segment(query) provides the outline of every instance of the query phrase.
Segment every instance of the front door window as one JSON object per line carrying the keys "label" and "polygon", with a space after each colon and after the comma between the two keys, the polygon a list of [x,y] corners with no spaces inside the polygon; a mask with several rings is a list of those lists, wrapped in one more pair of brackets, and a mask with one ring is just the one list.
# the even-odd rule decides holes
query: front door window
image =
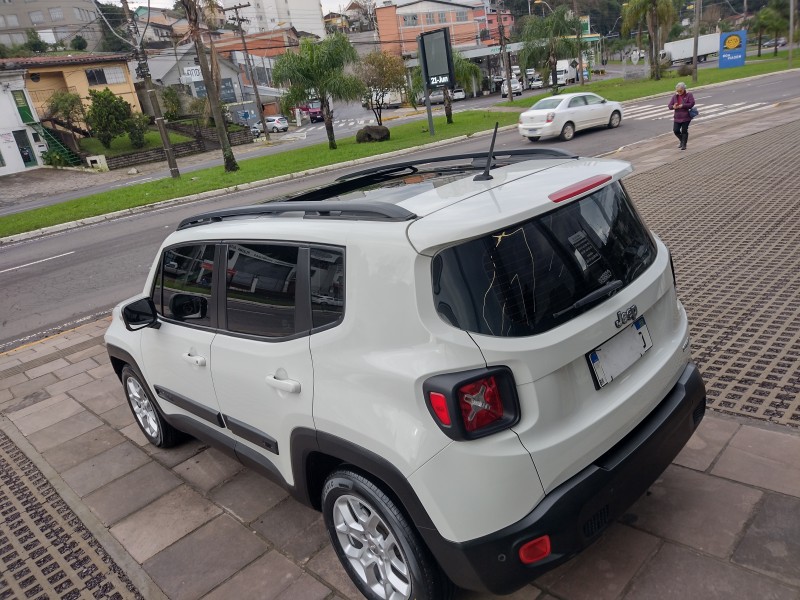
{"label": "front door window", "polygon": [[25,130],[13,131],[14,138],[16,143],[25,167],[37,166],[38,162],[31,143]]}

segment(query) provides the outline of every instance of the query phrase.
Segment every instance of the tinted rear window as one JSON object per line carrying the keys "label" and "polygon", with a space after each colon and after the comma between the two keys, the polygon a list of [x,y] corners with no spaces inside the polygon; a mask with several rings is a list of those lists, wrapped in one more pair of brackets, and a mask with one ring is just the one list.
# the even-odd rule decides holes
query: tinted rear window
{"label": "tinted rear window", "polygon": [[495,336],[517,337],[539,334],[571,319],[602,301],[606,296],[577,308],[572,306],[601,288],[619,290],[630,283],[652,264],[656,254],[655,244],[621,185],[614,183],[582,199],[525,222],[441,251],[434,257],[432,270],[434,298],[437,310],[443,319],[455,326],[468,331]]}

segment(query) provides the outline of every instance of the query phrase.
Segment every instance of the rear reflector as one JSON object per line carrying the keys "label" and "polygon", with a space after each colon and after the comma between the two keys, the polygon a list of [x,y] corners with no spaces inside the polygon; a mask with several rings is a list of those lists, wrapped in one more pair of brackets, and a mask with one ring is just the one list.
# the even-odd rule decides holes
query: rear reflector
{"label": "rear reflector", "polygon": [[550,194],[549,198],[556,203],[578,196],[594,188],[604,184],[612,180],[611,175],[597,175],[566,187]]}
{"label": "rear reflector", "polygon": [[440,423],[445,426],[451,426],[451,418],[449,412],[446,398],[443,394],[436,392],[431,392],[429,396],[430,400],[430,404],[433,411]]}
{"label": "rear reflector", "polygon": [[519,558],[523,564],[530,564],[542,560],[551,554],[551,548],[549,536],[545,535],[528,542],[523,545],[519,550]]}

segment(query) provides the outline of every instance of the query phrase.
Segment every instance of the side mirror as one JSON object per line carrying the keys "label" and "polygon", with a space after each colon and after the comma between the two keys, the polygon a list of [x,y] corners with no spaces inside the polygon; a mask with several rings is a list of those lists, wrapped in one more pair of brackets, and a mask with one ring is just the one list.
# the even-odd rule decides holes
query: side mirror
{"label": "side mirror", "polygon": [[122,317],[127,329],[131,331],[136,331],[148,327],[158,327],[157,314],[155,306],[151,298],[147,297],[138,300],[122,308]]}
{"label": "side mirror", "polygon": [[178,320],[196,319],[200,319],[206,316],[208,308],[208,301],[204,297],[191,294],[183,294],[179,293],[172,296],[169,302],[170,311],[173,317]]}

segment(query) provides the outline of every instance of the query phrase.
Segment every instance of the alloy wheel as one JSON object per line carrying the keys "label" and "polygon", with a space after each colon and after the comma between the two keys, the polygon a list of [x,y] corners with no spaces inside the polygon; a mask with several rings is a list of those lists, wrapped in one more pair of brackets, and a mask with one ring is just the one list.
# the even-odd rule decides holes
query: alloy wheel
{"label": "alloy wheel", "polygon": [[141,385],[135,378],[129,377],[126,383],[126,387],[127,395],[134,413],[143,430],[152,438],[157,438],[159,430],[158,419],[155,409]]}
{"label": "alloy wheel", "polygon": [[410,571],[407,560],[395,535],[375,509],[363,499],[353,495],[346,494],[336,499],[332,512],[338,543],[351,566],[363,583],[372,590],[375,595],[384,600],[409,600],[412,588]]}

